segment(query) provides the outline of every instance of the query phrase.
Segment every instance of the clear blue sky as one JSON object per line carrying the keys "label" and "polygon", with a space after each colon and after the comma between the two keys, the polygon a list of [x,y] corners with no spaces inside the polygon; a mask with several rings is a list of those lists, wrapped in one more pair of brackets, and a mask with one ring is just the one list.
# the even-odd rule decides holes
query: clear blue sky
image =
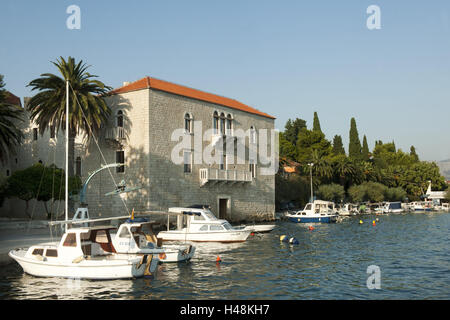
{"label": "clear blue sky", "polygon": [[[180,1],[30,1],[2,0],[0,14],[1,27],[0,73],[5,76],[6,88],[22,98],[33,94],[25,85],[44,72],[57,72],[50,62],[61,56],[73,56],[91,65],[90,72],[100,76],[100,80],[113,87],[119,87],[123,81],[134,81],[148,75],[236,99],[277,117],[276,126],[281,131],[289,118],[303,118],[311,127],[314,110],[318,112],[322,128],[330,141],[336,133],[341,135],[347,148],[351,116],[356,118],[360,139],[366,133],[371,150],[375,140],[393,141],[406,152],[413,143],[422,160],[442,160],[450,157],[450,1],[383,1],[379,0],[305,1],[268,1],[258,0],[224,1],[202,0]],[[81,9],[81,30],[68,30],[66,7],[76,3]],[[367,30],[367,7],[373,3],[381,8],[381,30]]]}

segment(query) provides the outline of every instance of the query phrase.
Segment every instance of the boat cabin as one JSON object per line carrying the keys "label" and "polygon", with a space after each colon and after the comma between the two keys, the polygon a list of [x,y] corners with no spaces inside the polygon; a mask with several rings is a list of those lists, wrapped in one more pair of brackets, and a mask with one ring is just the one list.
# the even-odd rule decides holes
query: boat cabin
{"label": "boat cabin", "polygon": [[113,238],[114,245],[118,252],[136,253],[143,249],[155,249],[161,246],[162,241],[156,237],[153,231],[152,225],[159,224],[153,221],[149,221],[144,218],[136,218],[132,220],[128,219],[125,223],[121,224],[116,235]]}
{"label": "boat cabin", "polygon": [[202,232],[215,231],[224,231],[233,230],[233,228],[227,220],[219,219],[210,211],[209,206],[198,206],[186,207],[175,207],[169,208],[169,214],[174,214],[178,216],[177,223],[177,230],[180,230],[184,227],[191,232],[195,232],[198,231]]}
{"label": "boat cabin", "polygon": [[98,256],[105,256],[116,252],[111,240],[109,231],[115,227],[96,226],[98,227],[87,227],[68,229],[64,235],[63,235],[59,244],[47,244],[33,246],[28,250],[27,255],[36,257],[41,256],[41,260],[46,260],[57,259],[60,261],[74,262],[74,260],[85,258],[89,259]]}
{"label": "boat cabin", "polygon": [[313,201],[315,202],[306,204],[305,208],[303,210],[297,211],[294,215],[304,216],[311,215],[321,215],[319,216],[333,215],[336,213],[335,210],[335,206],[333,202],[320,200],[315,200]]}

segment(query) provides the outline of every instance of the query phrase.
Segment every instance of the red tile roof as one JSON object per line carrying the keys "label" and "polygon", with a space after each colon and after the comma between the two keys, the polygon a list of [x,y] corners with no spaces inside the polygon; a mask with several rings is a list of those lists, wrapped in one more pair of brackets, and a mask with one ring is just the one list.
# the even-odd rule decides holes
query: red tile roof
{"label": "red tile roof", "polygon": [[21,102],[20,98],[11,93],[12,92],[7,91],[6,94],[6,101],[7,103],[21,107]]}
{"label": "red tile roof", "polygon": [[266,117],[271,119],[275,119],[275,117],[248,106],[236,100],[205,92],[195,89],[146,76],[146,77],[111,91],[110,94],[117,94],[144,89],[154,89],[178,95],[212,103],[228,107],[250,113]]}

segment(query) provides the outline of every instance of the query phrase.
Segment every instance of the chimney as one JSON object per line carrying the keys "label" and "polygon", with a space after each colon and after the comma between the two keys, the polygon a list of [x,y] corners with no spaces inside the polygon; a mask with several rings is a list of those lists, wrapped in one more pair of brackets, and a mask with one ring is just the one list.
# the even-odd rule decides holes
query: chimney
{"label": "chimney", "polygon": [[123,81],[123,86],[126,86],[130,84],[130,82],[126,81],[124,83]]}

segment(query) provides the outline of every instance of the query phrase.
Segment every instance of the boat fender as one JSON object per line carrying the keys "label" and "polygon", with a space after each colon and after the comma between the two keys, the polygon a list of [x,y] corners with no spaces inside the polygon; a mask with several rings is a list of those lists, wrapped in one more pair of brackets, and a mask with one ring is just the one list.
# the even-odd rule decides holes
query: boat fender
{"label": "boat fender", "polygon": [[152,272],[150,270],[151,264],[153,257],[153,255],[149,255],[147,256],[147,255],[145,256],[147,261],[146,262],[145,270],[144,272],[144,276],[152,276]]}
{"label": "boat fender", "polygon": [[290,243],[291,244],[298,245],[299,243],[299,242],[294,236],[292,239],[291,237],[289,241]]}
{"label": "boat fender", "polygon": [[161,260],[165,260],[166,258],[166,253],[164,252],[160,253],[159,254],[159,259]]}
{"label": "boat fender", "polygon": [[74,263],[80,263],[83,259],[84,261],[84,256],[80,256],[76,258],[71,262]]}

